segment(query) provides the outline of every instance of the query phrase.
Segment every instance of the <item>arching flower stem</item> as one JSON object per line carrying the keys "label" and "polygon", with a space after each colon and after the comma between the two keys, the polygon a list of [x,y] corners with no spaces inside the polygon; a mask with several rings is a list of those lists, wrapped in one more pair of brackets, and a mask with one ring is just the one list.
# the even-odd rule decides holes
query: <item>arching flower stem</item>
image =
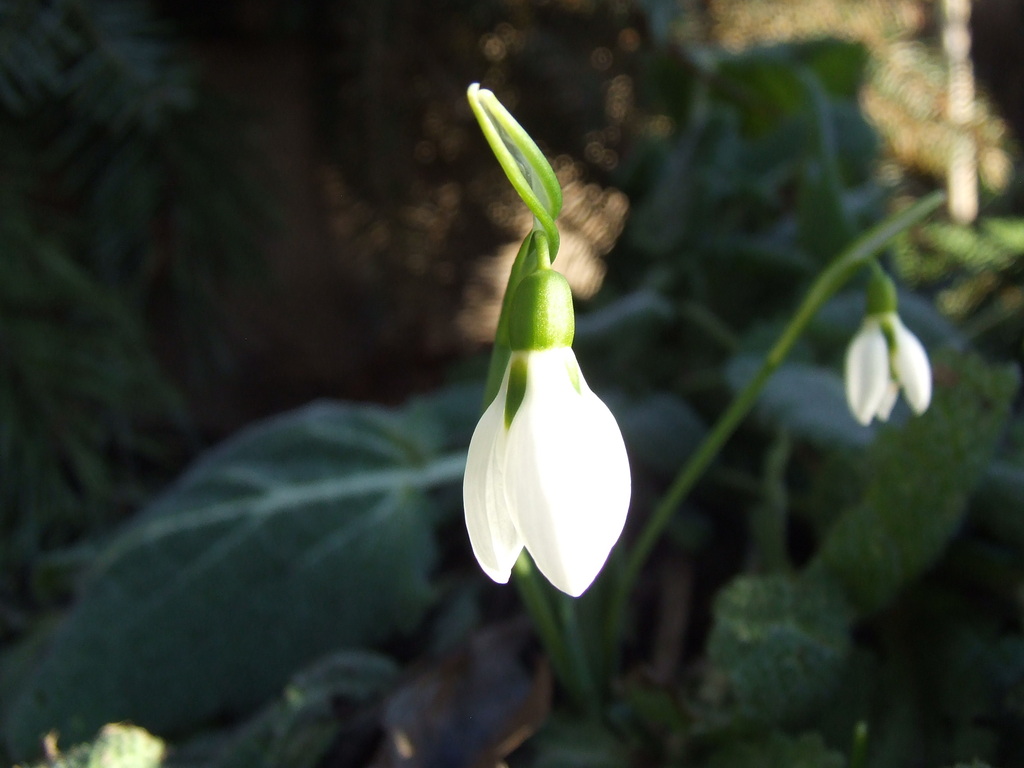
{"label": "arching flower stem", "polygon": [[766,382],[784,360],[797,340],[823,305],[858,271],[872,262],[878,253],[895,236],[922,220],[944,203],[945,193],[936,191],[877,225],[842,251],[811,285],[802,303],[771,349],[767,353],[756,373],[736,396],[680,472],[655,508],[626,556],[622,569],[609,569],[618,579],[613,585],[605,629],[606,662],[611,666],[610,674],[617,666],[627,601],[643,568],[661,535],[683,501],[755,404]]}

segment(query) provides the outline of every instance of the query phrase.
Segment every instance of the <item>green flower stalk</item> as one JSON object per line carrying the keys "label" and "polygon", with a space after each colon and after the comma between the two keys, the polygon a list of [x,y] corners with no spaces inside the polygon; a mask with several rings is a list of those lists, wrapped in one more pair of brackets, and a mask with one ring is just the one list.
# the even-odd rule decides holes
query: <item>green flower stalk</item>
{"label": "green flower stalk", "polygon": [[494,580],[504,584],[525,547],[541,573],[558,589],[576,598],[594,581],[623,529],[631,493],[630,472],[623,438],[612,414],[588,386],[571,348],[575,327],[571,290],[563,276],[551,268],[557,241],[554,219],[562,202],[557,180],[538,148],[490,92],[473,85],[468,98],[491,146],[517,191],[534,214],[536,224],[513,268],[499,325],[495,356],[502,378],[471,438],[464,482],[465,519],[473,551],[483,570]]}

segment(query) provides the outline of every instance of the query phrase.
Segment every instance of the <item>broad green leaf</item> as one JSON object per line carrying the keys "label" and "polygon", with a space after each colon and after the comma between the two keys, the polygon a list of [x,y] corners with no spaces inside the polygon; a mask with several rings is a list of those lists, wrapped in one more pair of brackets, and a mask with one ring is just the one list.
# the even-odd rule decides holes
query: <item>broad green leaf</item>
{"label": "broad green leaf", "polygon": [[996,460],[985,471],[984,481],[979,490],[974,516],[987,528],[1002,539],[1024,552],[1024,469],[1009,462]]}
{"label": "broad green leaf", "polygon": [[835,158],[830,158],[826,161],[813,157],[804,159],[797,196],[797,208],[798,244],[801,250],[811,256],[819,263],[824,264],[849,244],[857,233],[849,215],[845,209],[843,194],[835,167]]}
{"label": "broad green leaf", "polygon": [[79,744],[66,752],[37,765],[36,768],[158,768],[162,765],[165,749],[163,741],[153,736],[143,729],[129,725],[119,724],[110,724],[103,727],[96,739],[92,743]]}
{"label": "broad green leaf", "polygon": [[370,406],[318,403],[250,428],[205,456],[101,553],[78,601],[8,711],[5,736],[15,756],[32,751],[40,735],[56,727],[65,738],[80,739],[106,722],[128,719],[169,736],[221,716],[243,714],[279,690],[294,670],[335,648],[369,646],[415,626],[434,597],[427,576],[433,562],[432,506],[423,491],[460,478],[465,454],[438,456],[431,451],[429,437],[415,431],[426,422],[403,413]]}
{"label": "broad green leaf", "polygon": [[776,731],[766,737],[730,743],[714,755],[708,764],[709,768],[845,768],[846,760],[842,754],[828,748],[817,733],[807,733],[794,738]]}
{"label": "broad green leaf", "polygon": [[791,721],[806,715],[829,696],[839,681],[849,649],[848,610],[841,594],[825,581],[796,580],[783,576],[739,576],[718,594],[713,606],[714,623],[708,642],[708,653],[713,662],[728,675],[741,714],[759,721],[778,723]]}
{"label": "broad green leaf", "polygon": [[916,578],[939,558],[963,522],[967,499],[987,464],[1005,423],[1010,401],[1017,389],[1017,376],[1013,368],[988,366],[976,357],[947,353],[934,359],[935,387],[933,400],[926,414],[880,430],[865,456],[867,484],[862,502],[843,513],[823,543],[813,568],[822,566],[841,580],[853,602],[865,613],[880,609],[907,583]]}
{"label": "broad green leaf", "polygon": [[577,318],[576,323],[574,346],[585,344],[597,344],[607,340],[616,340],[623,332],[635,333],[637,328],[649,324],[664,324],[673,317],[674,312],[671,302],[661,294],[651,289],[643,288],[625,295],[596,310],[591,310]]}
{"label": "broad green leaf", "polygon": [[972,519],[1003,542],[1015,548],[1020,553],[1024,553],[1024,419],[1018,417],[1009,425],[1006,438],[1001,445],[1000,455],[990,463],[972,501]]}
{"label": "broad green leaf", "polygon": [[993,757],[1000,752],[995,746],[1001,741],[1016,741],[1019,748],[1024,719],[1009,706],[1007,693],[1015,683],[1024,679],[1024,639],[1017,633],[1006,633],[995,617],[972,605],[960,607],[961,596],[957,595],[951,600],[932,599],[934,604],[912,615],[922,619],[914,662],[922,679],[929,681],[928,721],[919,715],[919,719],[929,725],[928,740],[934,754],[949,759],[959,756]]}
{"label": "broad green leaf", "polygon": [[802,73],[801,81],[806,89],[811,113],[809,124],[808,150],[804,158],[797,198],[798,243],[803,250],[825,263],[843,250],[855,237],[857,233],[853,219],[846,207],[844,198],[845,190],[840,174],[837,155],[837,143],[831,105],[820,82],[810,73]]}
{"label": "broad green leaf", "polygon": [[[850,413],[846,402],[842,378],[833,370],[802,363],[789,363],[780,366],[764,386],[756,407],[756,412],[759,417],[788,430],[792,435],[812,441],[823,446],[859,446],[870,442],[873,429],[859,425]],[[731,360],[726,372],[729,383],[734,391],[739,391],[755,374],[760,364],[760,360],[747,356],[741,356]]]}
{"label": "broad green leaf", "polygon": [[652,469],[669,476],[673,475],[697,448],[707,432],[707,427],[700,416],[690,404],[678,397],[665,393],[654,393],[639,399],[629,400],[608,396],[607,401],[621,428],[624,438],[634,457]]}
{"label": "broad green leaf", "polygon": [[858,97],[860,88],[863,83],[865,69],[868,62],[868,52],[864,45],[856,42],[832,39],[820,39],[800,43],[797,49],[802,59],[815,73],[820,79],[825,89],[830,95],[843,97],[854,102]]}
{"label": "broad green leaf", "polygon": [[989,599],[978,599],[980,593],[948,580],[932,579],[916,587],[900,600],[898,609],[889,611],[870,623],[873,650],[857,649],[837,700],[830,700],[828,711],[815,721],[835,744],[848,735],[850,722],[863,719],[869,723],[868,751],[870,768],[903,768],[908,765],[941,766],[967,756],[990,759],[995,755],[1008,755],[1012,740],[1019,742],[1021,720],[1008,706],[1008,687],[1021,677],[1024,645],[994,612]]}
{"label": "broad green leaf", "polygon": [[[728,88],[723,88],[722,96],[727,97],[738,92],[744,94],[748,100],[743,106],[744,133],[756,137],[772,129],[780,120],[804,108],[806,95],[798,75],[798,67],[792,57],[792,49],[787,46],[775,46],[770,48],[752,48],[739,53],[721,55],[718,61],[717,72],[723,84],[728,84]],[[766,109],[766,105],[772,105],[772,109]]]}

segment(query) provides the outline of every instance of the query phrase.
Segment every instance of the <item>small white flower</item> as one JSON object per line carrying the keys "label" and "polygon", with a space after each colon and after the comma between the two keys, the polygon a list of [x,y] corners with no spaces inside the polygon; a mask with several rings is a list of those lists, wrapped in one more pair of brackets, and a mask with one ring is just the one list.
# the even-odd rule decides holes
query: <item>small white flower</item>
{"label": "small white flower", "polygon": [[[506,583],[524,545],[540,570],[557,588],[575,597],[583,593],[595,579],[623,528],[630,499],[630,473],[623,439],[611,412],[586,384],[570,347],[557,347],[542,350],[514,351],[498,394],[482,416],[470,443],[464,486],[465,516],[473,551],[484,571],[497,582]],[[522,400],[507,424],[506,404],[511,390],[515,399],[522,392]]]}
{"label": "small white flower", "polygon": [[876,417],[883,421],[887,420],[896,402],[901,387],[910,406],[915,413],[921,414],[929,407],[932,391],[932,375],[928,356],[917,337],[907,329],[894,311],[867,316],[846,353],[845,378],[847,401],[854,416],[862,425],[867,425]]}

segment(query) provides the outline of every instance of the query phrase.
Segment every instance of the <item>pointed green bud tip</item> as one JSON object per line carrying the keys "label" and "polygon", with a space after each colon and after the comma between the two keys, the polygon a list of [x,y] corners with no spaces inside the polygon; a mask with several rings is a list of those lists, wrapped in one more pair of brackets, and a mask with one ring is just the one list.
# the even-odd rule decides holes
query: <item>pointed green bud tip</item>
{"label": "pointed green bud tip", "polygon": [[574,336],[575,327],[573,305],[570,287],[562,275],[551,269],[540,269],[521,280],[515,290],[510,309],[509,322],[509,335],[510,345],[513,350],[541,350],[571,346]]}
{"label": "pointed green bud tip", "polygon": [[866,314],[875,315],[895,313],[897,309],[897,292],[893,280],[879,267],[874,267],[866,291]]}

